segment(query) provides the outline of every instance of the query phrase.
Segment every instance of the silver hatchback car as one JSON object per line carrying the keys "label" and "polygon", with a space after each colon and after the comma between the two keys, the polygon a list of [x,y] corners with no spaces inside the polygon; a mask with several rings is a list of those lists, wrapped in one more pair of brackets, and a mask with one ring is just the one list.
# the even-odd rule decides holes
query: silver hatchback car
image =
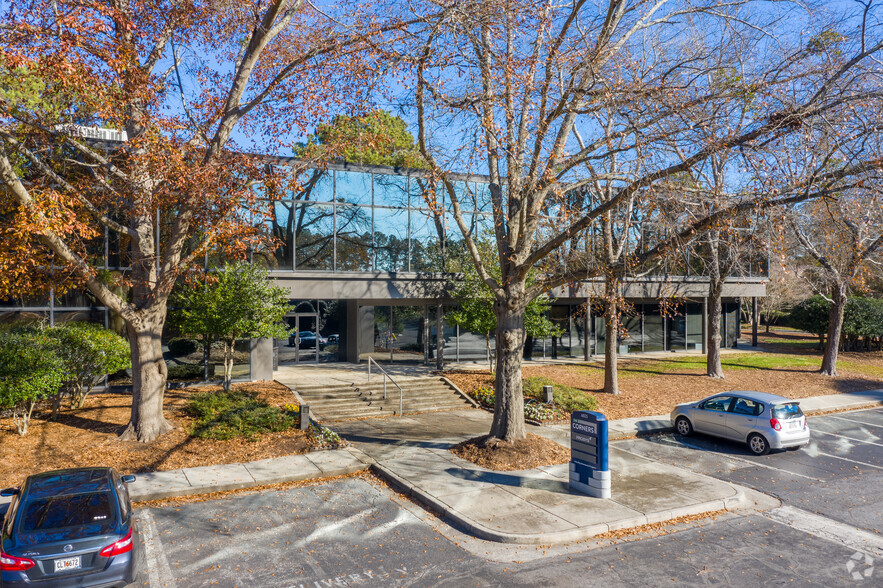
{"label": "silver hatchback car", "polygon": [[679,404],[671,413],[671,420],[676,431],[682,435],[691,435],[694,431],[746,443],[755,455],[765,455],[772,449],[799,449],[810,442],[810,432],[806,418],[796,401],[773,394],[750,391],[734,391],[714,395],[698,402]]}

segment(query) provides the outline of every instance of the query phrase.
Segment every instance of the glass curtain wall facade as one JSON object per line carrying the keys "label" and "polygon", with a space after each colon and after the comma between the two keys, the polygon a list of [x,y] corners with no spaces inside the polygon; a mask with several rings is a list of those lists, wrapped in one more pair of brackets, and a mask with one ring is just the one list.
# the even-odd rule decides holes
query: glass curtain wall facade
{"label": "glass curtain wall facade", "polygon": [[[286,272],[313,272],[321,278],[368,272],[421,274],[444,272],[450,258],[459,253],[464,238],[450,211],[451,203],[446,191],[418,171],[398,173],[388,168],[331,166],[327,169],[296,170],[285,163],[276,166],[287,178],[280,185],[260,187],[269,216],[254,222],[267,238],[266,244],[248,252],[248,261],[269,269],[274,276],[284,278]],[[346,301],[327,299],[294,300],[287,320],[295,338],[275,341],[276,361],[342,361],[347,337],[359,336],[359,355],[370,353],[389,361],[434,361],[436,350],[436,303],[425,298],[411,301],[404,299],[371,308],[371,321],[361,319],[356,330],[347,327]],[[701,351],[703,303],[693,300],[666,314],[655,301],[637,301],[623,319],[626,334],[617,342],[619,351],[629,353],[670,350]],[[551,306],[550,317],[563,331],[561,336],[527,340],[526,357],[583,357],[587,347],[592,354],[604,353],[605,325],[598,309],[586,310],[586,304],[559,302]],[[125,327],[88,293],[73,291],[65,294],[0,301],[0,323],[22,320],[58,324],[70,321],[90,321],[123,333]],[[162,339],[172,379],[199,379],[221,374],[220,350],[214,347],[208,352],[190,342],[178,343],[183,338],[168,325]],[[468,231],[475,235],[493,233],[489,185],[477,176],[461,176],[453,183]],[[486,361],[493,352],[494,342],[490,337],[490,351],[485,334],[466,332],[453,326],[444,325],[443,352],[449,361]],[[88,243],[89,260],[97,268],[114,272],[127,271],[129,242],[112,231]],[[723,326],[724,344],[731,348],[739,338],[739,303],[724,302]],[[664,237],[662,229],[644,218],[628,236],[640,250]],[[701,265],[685,254],[657,270],[664,275],[697,275]],[[567,250],[591,251],[598,236],[589,231],[568,243],[560,252],[562,263],[567,263]],[[240,379],[250,378],[249,341],[237,344],[235,376]],[[767,276],[766,258],[748,259],[732,276],[736,277]],[[555,210],[547,210],[546,226],[552,231],[561,222]],[[217,267],[225,260],[218,254],[206,254],[204,267]],[[319,339],[311,348],[308,332]]]}
{"label": "glass curtain wall facade", "polygon": [[[451,213],[446,210],[451,205],[442,187],[416,175],[400,175],[360,171],[330,169],[303,171],[290,177],[287,190],[266,204],[271,214],[262,227],[270,245],[251,253],[251,260],[273,271],[374,272],[443,272],[449,252],[462,246],[462,235]],[[492,227],[489,196],[486,183],[461,179],[454,184],[469,231],[473,233]]]}

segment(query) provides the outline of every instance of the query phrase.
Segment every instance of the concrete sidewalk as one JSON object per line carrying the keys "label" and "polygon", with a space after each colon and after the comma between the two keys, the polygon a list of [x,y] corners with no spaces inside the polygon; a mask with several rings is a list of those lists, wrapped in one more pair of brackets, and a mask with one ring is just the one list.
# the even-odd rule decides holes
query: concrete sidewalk
{"label": "concrete sidewalk", "polygon": [[[846,410],[854,410],[862,408],[870,408],[883,405],[883,389],[858,392],[851,392],[811,397],[798,400],[804,413],[809,415]],[[609,421],[609,435],[611,440],[632,438],[652,434],[667,432],[673,430],[669,414],[665,414]],[[568,428],[565,424],[562,428]]]}
{"label": "concrete sidewalk", "polygon": [[[610,454],[613,494],[612,499],[600,499],[569,491],[569,463],[523,471],[502,472],[489,470],[458,458],[448,450],[459,441],[488,433],[492,417],[489,412],[468,410],[336,423],[337,432],[375,460],[374,468],[382,477],[472,535],[491,541],[526,544],[553,544],[585,539],[610,531],[663,521],[682,516],[743,507],[774,508],[778,502],[756,492],[679,468],[660,464],[612,446]],[[569,445],[568,432],[559,428],[529,426],[530,432],[545,436],[565,445]]]}
{"label": "concrete sidewalk", "polygon": [[346,475],[368,470],[371,460],[354,447],[334,450],[318,451],[307,454],[286,456],[241,464],[230,464],[137,474],[135,482],[128,485],[132,501],[144,501],[240,489],[264,485]]}

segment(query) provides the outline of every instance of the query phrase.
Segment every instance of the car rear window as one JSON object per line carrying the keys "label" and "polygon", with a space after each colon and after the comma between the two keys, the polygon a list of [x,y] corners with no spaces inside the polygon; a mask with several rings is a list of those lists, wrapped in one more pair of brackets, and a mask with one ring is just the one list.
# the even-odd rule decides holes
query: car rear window
{"label": "car rear window", "polygon": [[795,418],[803,416],[803,412],[802,411],[797,403],[788,403],[775,406],[772,409],[772,416],[777,419],[784,420]]}
{"label": "car rear window", "polygon": [[23,516],[19,528],[20,532],[32,532],[61,529],[89,525],[97,525],[103,528],[111,528],[114,522],[113,495],[105,492],[39,498],[26,502],[23,508]]}

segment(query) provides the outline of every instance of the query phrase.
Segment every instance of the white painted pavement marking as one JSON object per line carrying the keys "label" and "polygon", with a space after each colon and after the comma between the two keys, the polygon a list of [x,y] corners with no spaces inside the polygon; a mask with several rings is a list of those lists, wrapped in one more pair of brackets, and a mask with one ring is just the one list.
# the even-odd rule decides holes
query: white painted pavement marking
{"label": "white painted pavement marking", "polygon": [[834,433],[823,431],[817,429],[813,429],[811,434],[820,434],[839,437],[862,444],[873,445],[883,447],[883,444],[877,443],[873,441],[862,440],[857,438],[844,435],[838,433]]}
{"label": "white painted pavement marking", "polygon": [[867,422],[856,418],[855,417],[849,418],[837,415],[822,415],[826,418],[831,418],[839,420],[847,421],[852,423],[857,424],[879,428],[883,428],[883,424]]}
{"label": "white painted pavement marking", "polygon": [[821,455],[842,460],[859,465],[883,470],[883,467],[858,461],[843,457],[819,451],[818,450],[818,455]]}
{"label": "white painted pavement marking", "polygon": [[875,557],[883,557],[883,536],[836,521],[824,516],[791,506],[785,505],[759,514],[769,519],[793,528],[840,544],[850,549]]}
{"label": "white painted pavement marking", "polygon": [[[296,530],[302,524],[293,522],[279,525],[266,529],[249,533],[230,545],[223,547],[216,552],[206,556],[182,568],[182,572],[187,575],[202,567],[221,561],[236,554],[242,553],[243,542],[247,540],[249,545],[255,544],[259,545],[264,543],[263,538]],[[374,516],[378,509],[372,508],[354,514],[344,519],[325,524],[316,528],[308,535],[290,543],[287,549],[297,549],[323,538],[333,538],[341,542],[346,536],[344,530],[345,526],[354,524],[360,520]],[[325,575],[324,571],[319,568],[319,574]]]}
{"label": "white painted pavement marking", "polygon": [[[779,467],[771,466],[761,463],[729,455],[718,454],[725,459],[747,464],[750,466],[756,466],[795,476],[819,482],[823,482],[825,480],[798,473]],[[702,451],[707,451],[706,449],[689,443],[685,441],[680,441],[687,446]]]}
{"label": "white painted pavement marking", "polygon": [[176,581],[173,575],[157,528],[149,510],[144,510],[139,512],[143,527],[145,552],[148,570],[148,579],[150,587],[176,588]]}

